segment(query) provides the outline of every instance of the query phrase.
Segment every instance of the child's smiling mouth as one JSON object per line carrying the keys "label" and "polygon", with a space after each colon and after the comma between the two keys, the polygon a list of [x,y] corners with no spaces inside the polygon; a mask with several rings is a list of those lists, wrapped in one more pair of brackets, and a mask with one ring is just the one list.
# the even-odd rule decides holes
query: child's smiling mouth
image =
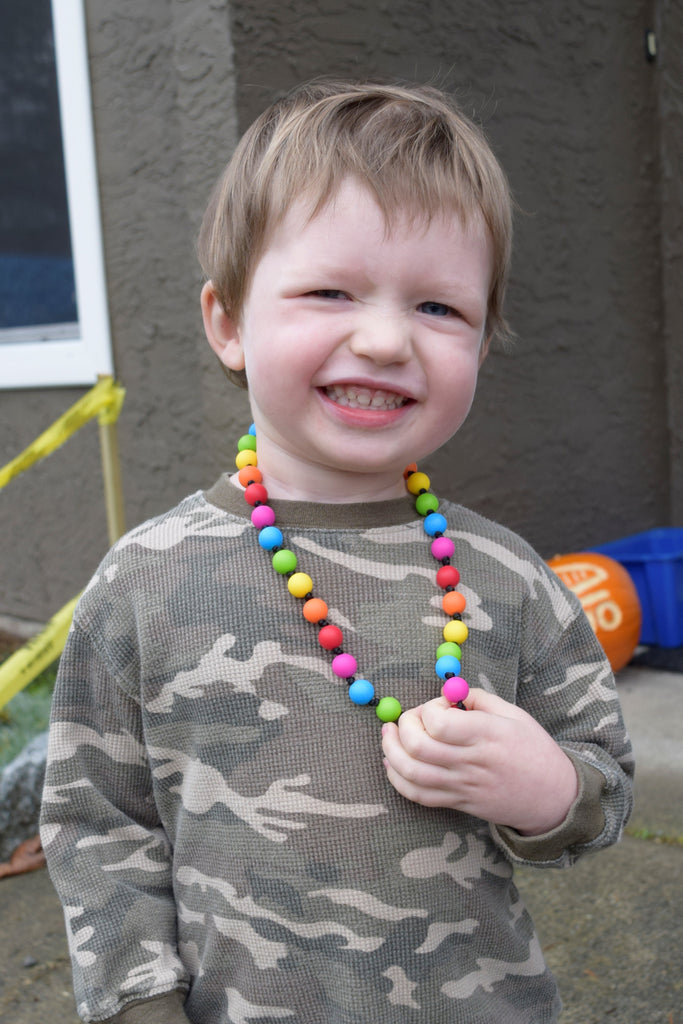
{"label": "child's smiling mouth", "polygon": [[353,409],[373,410],[384,411],[397,409],[407,404],[410,400],[405,396],[392,391],[364,386],[347,384],[333,384],[322,389],[327,397],[334,403],[341,406]]}

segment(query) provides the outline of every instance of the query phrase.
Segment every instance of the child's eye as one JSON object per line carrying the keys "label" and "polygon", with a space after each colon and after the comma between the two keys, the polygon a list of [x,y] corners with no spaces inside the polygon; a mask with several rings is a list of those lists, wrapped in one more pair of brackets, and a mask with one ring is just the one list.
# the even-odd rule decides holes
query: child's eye
{"label": "child's eye", "polygon": [[426,314],[430,316],[440,317],[457,316],[457,311],[445,304],[434,301],[428,301],[418,305],[418,311]]}
{"label": "child's eye", "polygon": [[337,289],[317,289],[309,293],[313,296],[325,299],[338,299],[346,297],[346,293]]}

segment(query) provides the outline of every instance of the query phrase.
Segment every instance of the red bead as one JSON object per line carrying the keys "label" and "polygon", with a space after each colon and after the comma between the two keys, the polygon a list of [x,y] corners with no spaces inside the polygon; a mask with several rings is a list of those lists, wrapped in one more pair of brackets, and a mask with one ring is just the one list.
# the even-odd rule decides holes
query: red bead
{"label": "red bead", "polygon": [[441,567],[437,572],[436,577],[437,584],[444,589],[449,586],[457,586],[460,579],[460,575],[457,569],[449,564]]}
{"label": "red bead", "polygon": [[318,634],[318,640],[322,647],[327,650],[332,650],[340,646],[343,641],[343,635],[341,630],[337,626],[330,624],[321,628]]}
{"label": "red bead", "polygon": [[251,483],[246,488],[244,492],[244,497],[248,504],[254,506],[258,503],[263,503],[267,501],[268,495],[266,488],[261,483]]}

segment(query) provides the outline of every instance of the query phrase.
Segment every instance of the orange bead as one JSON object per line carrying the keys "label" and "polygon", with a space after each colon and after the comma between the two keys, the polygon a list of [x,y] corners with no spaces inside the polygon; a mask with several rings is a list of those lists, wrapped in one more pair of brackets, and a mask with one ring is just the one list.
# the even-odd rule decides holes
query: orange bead
{"label": "orange bead", "polygon": [[246,488],[251,483],[261,483],[263,478],[260,470],[255,466],[245,466],[240,469],[238,473],[238,479],[241,485]]}
{"label": "orange bead", "polygon": [[408,476],[417,471],[418,468],[416,463],[410,463],[405,469],[403,473],[404,479],[407,480]]}
{"label": "orange bead", "polygon": [[309,622],[316,623],[325,618],[328,612],[328,606],[321,598],[311,598],[304,603],[302,611],[305,619]]}
{"label": "orange bead", "polygon": [[462,613],[466,606],[466,600],[462,593],[455,591],[446,592],[442,599],[442,606],[444,611],[451,616]]}

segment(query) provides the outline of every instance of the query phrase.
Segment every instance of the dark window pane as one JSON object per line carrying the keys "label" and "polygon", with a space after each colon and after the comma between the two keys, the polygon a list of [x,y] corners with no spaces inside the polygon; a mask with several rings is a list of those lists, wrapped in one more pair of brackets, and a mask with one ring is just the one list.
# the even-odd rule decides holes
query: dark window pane
{"label": "dark window pane", "polygon": [[21,3],[0,5],[0,329],[33,325],[77,321],[77,314],[61,136],[50,0],[21,0]]}

